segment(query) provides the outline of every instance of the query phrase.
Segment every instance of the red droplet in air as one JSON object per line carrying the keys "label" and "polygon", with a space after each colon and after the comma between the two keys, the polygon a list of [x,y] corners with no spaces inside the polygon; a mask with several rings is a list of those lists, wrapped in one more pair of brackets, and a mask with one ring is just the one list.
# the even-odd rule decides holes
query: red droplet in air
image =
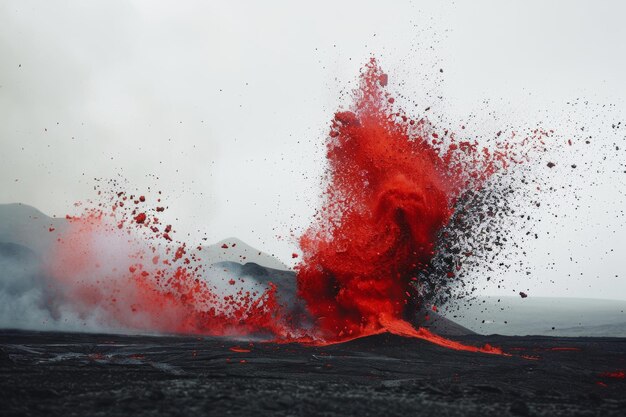
{"label": "red droplet in air", "polygon": [[146,201],[145,196],[144,197],[143,195],[139,197],[139,201],[141,202],[145,202]]}
{"label": "red droplet in air", "polygon": [[224,244],[221,245],[221,248],[224,249],[228,249],[228,245],[224,243]]}
{"label": "red droplet in air", "polygon": [[292,253],[292,259],[298,258],[299,255],[296,253]]}
{"label": "red droplet in air", "polygon": [[134,217],[134,219],[138,224],[142,224],[145,222],[147,217],[145,213],[139,213],[138,215]]}

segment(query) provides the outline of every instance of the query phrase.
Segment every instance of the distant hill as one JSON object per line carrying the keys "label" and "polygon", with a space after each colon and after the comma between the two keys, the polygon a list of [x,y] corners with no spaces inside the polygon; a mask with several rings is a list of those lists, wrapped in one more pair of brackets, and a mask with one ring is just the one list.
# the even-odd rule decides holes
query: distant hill
{"label": "distant hill", "polygon": [[444,315],[457,323],[481,334],[522,335],[569,336],[586,336],[626,337],[626,301],[576,298],[532,297],[525,298],[508,296],[494,297],[486,296],[461,304],[447,306]]}
{"label": "distant hill", "polygon": [[245,264],[250,262],[273,269],[282,270],[288,270],[289,268],[276,258],[255,248],[236,238],[232,237],[220,241],[212,245],[202,247],[202,258],[210,263],[214,263],[227,261]]}
{"label": "distant hill", "polygon": [[461,325],[440,314],[429,309],[423,309],[417,311],[409,316],[408,319],[413,325],[425,328],[437,334],[445,336],[460,336],[476,334],[476,333],[468,328]]}
{"label": "distant hill", "polygon": [[[15,203],[13,204],[0,204],[0,242],[17,244],[30,249],[40,256],[44,255],[54,242],[68,228],[68,221],[64,218],[53,218],[26,204]],[[236,238],[232,237],[220,241],[214,244],[202,247],[204,260],[210,264],[225,261],[235,262],[243,264],[250,262],[270,268],[281,270],[289,270],[287,266],[274,257],[255,248]]]}
{"label": "distant hill", "polygon": [[61,233],[68,227],[68,221],[64,218],[54,218],[50,217],[33,207],[25,204],[17,203],[12,204],[0,204],[0,242],[18,244],[28,248],[40,256],[47,252],[47,251]]}

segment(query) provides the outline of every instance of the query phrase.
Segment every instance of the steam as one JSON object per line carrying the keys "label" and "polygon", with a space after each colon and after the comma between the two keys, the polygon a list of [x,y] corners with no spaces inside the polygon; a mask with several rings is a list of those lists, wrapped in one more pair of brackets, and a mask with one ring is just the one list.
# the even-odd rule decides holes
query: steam
{"label": "steam", "polygon": [[120,332],[128,330],[102,319],[100,312],[97,308],[87,314],[79,312],[72,303],[60,297],[60,292],[55,286],[50,277],[45,274],[41,260],[36,254],[25,247],[15,244],[2,243],[0,254],[0,328],[8,328],[38,330],[80,331],[103,332]]}
{"label": "steam", "polygon": [[[168,259],[172,251],[171,245],[150,246],[136,237],[130,236],[120,230],[101,227],[88,231],[81,224],[81,228],[62,234],[59,242],[44,253],[38,254],[26,247],[15,243],[0,243],[0,328],[10,328],[40,330],[130,333],[173,333],[179,324],[185,321],[188,311],[177,304],[173,303],[156,314],[137,304],[146,300],[145,288],[133,281],[131,270],[155,274],[156,260]],[[231,262],[211,263],[198,261],[196,265],[198,279],[203,280],[220,299],[236,299],[238,294],[247,292],[260,295],[269,288],[266,268],[246,266]],[[159,265],[160,270],[166,269],[164,276],[173,275],[177,268]],[[231,315],[234,311],[234,306],[222,305],[223,313]],[[143,262],[140,270],[135,269]],[[207,311],[212,306],[206,305]]]}

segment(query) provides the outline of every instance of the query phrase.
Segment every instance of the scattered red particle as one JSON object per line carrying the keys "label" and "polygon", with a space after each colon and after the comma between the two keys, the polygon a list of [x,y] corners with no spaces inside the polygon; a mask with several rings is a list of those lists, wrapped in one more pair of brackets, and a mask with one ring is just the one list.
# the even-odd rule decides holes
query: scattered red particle
{"label": "scattered red particle", "polygon": [[521,298],[527,298],[528,296],[525,292],[521,292],[520,290],[519,294]]}
{"label": "scattered red particle", "polygon": [[143,224],[145,221],[147,217],[145,213],[139,213],[138,215],[134,217],[134,220],[139,224]]}
{"label": "scattered red particle", "polygon": [[163,207],[156,207],[156,211],[158,212],[162,212],[166,209]]}
{"label": "scattered red particle", "polygon": [[233,285],[237,282],[233,279],[230,279],[228,283],[231,285]]}
{"label": "scattered red particle", "polygon": [[228,245],[224,243],[224,244],[221,245],[221,248],[224,249],[228,249],[229,246]]}
{"label": "scattered red particle", "polygon": [[146,199],[145,196],[144,197],[143,195],[139,197],[139,201],[141,202],[145,202]]}
{"label": "scattered red particle", "polygon": [[55,231],[55,228],[54,227],[50,227],[49,230],[49,232],[51,232]]}
{"label": "scattered red particle", "polygon": [[292,259],[298,258],[299,255],[296,253],[292,253]]}
{"label": "scattered red particle", "polygon": [[605,383],[600,381],[596,381],[596,384],[602,387],[606,387],[609,386]]}
{"label": "scattered red particle", "polygon": [[169,241],[173,241],[172,240],[168,233],[164,233],[163,236],[164,239]]}
{"label": "scattered red particle", "polygon": [[580,348],[570,347],[554,347],[549,350],[556,351],[578,351],[582,350]]}
{"label": "scattered red particle", "polygon": [[176,261],[182,258],[186,252],[184,244],[182,246],[178,247],[175,253],[175,255],[173,259],[173,261]]}

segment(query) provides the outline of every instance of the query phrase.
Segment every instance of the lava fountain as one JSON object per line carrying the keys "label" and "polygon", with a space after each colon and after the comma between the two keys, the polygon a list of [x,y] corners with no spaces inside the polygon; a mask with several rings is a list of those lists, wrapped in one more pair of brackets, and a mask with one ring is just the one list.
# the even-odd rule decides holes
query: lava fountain
{"label": "lava fountain", "polygon": [[324,340],[342,340],[387,331],[404,335],[429,339],[439,344],[447,345],[424,329],[415,329],[403,320],[408,305],[414,300],[421,300],[419,277],[423,277],[437,251],[440,234],[453,215],[456,202],[467,190],[477,190],[496,172],[522,160],[509,143],[497,143],[493,150],[479,147],[476,142],[460,141],[449,131],[437,132],[426,119],[412,120],[403,111],[395,109],[395,100],[386,90],[388,77],[380,68],[373,58],[362,71],[359,88],[353,93],[354,102],[349,110],[336,112],[326,144],[328,165],[322,198],[323,205],[316,215],[313,223],[300,239],[303,258],[297,269],[299,296],[303,298],[316,322],[316,329]]}

